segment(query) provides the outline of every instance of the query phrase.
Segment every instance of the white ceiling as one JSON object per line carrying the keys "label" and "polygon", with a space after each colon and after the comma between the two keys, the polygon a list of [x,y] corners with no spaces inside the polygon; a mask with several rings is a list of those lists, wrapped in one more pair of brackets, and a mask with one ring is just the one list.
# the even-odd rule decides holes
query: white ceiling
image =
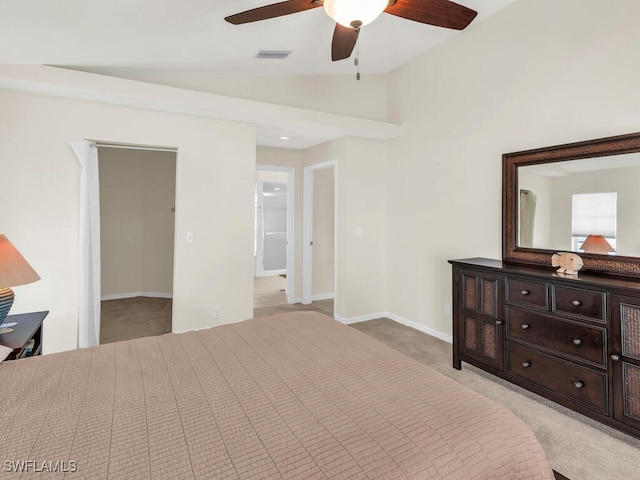
{"label": "white ceiling", "polygon": [[[269,0],[0,0],[0,64],[27,64],[63,66],[77,70],[124,78],[144,77],[145,81],[162,84],[167,76],[179,74],[192,79],[216,76],[249,76],[355,74],[353,60],[330,61],[330,46],[335,23],[319,8],[274,19],[237,26],[224,22],[226,16],[277,1]],[[461,4],[480,12],[467,30],[461,32],[417,23],[384,13],[360,32],[360,65],[362,74],[386,73],[454,35],[464,35],[483,19],[510,4],[516,0],[457,0]],[[271,114],[256,121],[255,114],[248,114],[244,120],[256,124],[257,144],[289,148],[306,148],[346,135],[357,135],[356,120],[345,117],[333,121],[289,122]],[[293,50],[286,60],[257,59],[259,50]],[[197,80],[183,80],[181,88],[203,90]],[[291,136],[291,141],[280,140],[281,135]]]}
{"label": "white ceiling", "polygon": [[[275,2],[268,0],[69,0],[0,0],[0,64],[20,63],[131,68],[152,68],[160,72],[179,70],[212,75],[276,75],[351,74],[355,71],[352,61],[330,62],[330,46],[334,23],[320,8],[270,20],[237,26],[226,23],[223,17],[249,9]],[[383,13],[378,19],[363,29],[360,35],[361,72],[366,73],[386,73],[458,32],[414,22]],[[457,2],[480,12],[471,26],[516,0],[460,0]],[[287,60],[256,59],[256,53],[260,50],[294,50]],[[117,68],[110,72],[117,76]]]}

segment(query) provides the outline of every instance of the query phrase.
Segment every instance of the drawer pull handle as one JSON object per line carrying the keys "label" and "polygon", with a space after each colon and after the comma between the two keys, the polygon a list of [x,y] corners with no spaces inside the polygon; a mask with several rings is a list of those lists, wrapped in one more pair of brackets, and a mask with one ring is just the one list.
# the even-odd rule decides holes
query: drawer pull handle
{"label": "drawer pull handle", "polygon": [[576,306],[576,307],[581,305],[582,303],[582,302],[578,300],[574,300],[570,303],[572,303],[572,305]]}
{"label": "drawer pull handle", "polygon": [[577,338],[575,339],[573,339],[573,344],[577,346],[581,345],[582,341],[581,339]]}
{"label": "drawer pull handle", "polygon": [[577,389],[579,389],[583,388],[584,385],[583,382],[579,381],[575,382],[574,384]]}
{"label": "drawer pull handle", "polygon": [[531,365],[531,363],[527,361],[523,362],[522,361],[522,366],[525,368],[529,368]]}
{"label": "drawer pull handle", "polygon": [[521,327],[524,330],[526,330],[530,328],[530,325],[525,323],[526,324],[522,324]]}
{"label": "drawer pull handle", "polygon": [[527,290],[521,290],[520,294],[521,292],[521,294],[527,296],[525,295],[529,295],[530,292]]}
{"label": "drawer pull handle", "polygon": [[502,325],[503,323],[503,321],[501,320],[496,320],[496,325]]}
{"label": "drawer pull handle", "polygon": [[616,354],[612,354],[614,355],[611,355],[611,359],[614,361],[618,361],[620,360],[620,356]]}

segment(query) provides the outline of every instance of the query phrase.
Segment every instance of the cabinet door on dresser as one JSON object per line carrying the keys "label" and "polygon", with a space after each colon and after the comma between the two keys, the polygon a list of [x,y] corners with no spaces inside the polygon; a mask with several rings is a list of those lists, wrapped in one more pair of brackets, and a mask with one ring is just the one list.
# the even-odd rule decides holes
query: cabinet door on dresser
{"label": "cabinet door on dresser", "polygon": [[614,418],[635,428],[640,428],[640,298],[611,295],[611,305],[613,336],[611,356],[613,370],[614,408]]}
{"label": "cabinet door on dresser", "polygon": [[461,270],[458,278],[460,295],[458,317],[459,347],[462,354],[471,357],[484,364],[502,371],[504,355],[503,350],[504,346],[503,317],[503,277],[480,272]]}

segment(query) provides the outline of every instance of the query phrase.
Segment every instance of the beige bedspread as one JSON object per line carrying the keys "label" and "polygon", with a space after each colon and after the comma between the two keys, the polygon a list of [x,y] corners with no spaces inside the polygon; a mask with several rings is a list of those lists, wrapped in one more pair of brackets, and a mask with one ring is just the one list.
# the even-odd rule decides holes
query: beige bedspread
{"label": "beige bedspread", "polygon": [[272,316],[190,333],[165,335],[0,364],[1,406],[0,410],[2,477],[13,478],[40,476],[44,478],[129,479],[232,478],[359,479],[553,479],[553,475],[546,458],[531,430],[510,412],[427,367],[366,336],[323,315],[309,312]]}

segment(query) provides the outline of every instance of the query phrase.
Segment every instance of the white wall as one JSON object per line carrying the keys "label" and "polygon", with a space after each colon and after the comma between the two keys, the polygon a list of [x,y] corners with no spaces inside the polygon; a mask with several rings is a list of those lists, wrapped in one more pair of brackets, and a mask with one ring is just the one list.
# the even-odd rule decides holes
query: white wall
{"label": "white wall", "polygon": [[[386,266],[387,232],[385,219],[387,215],[386,175],[388,171],[387,165],[387,142],[346,137],[339,140],[323,144],[304,151],[304,165],[308,166],[333,160],[337,161],[336,179],[337,199],[337,249],[335,253],[338,265],[336,289],[336,313],[338,317],[349,319],[385,311],[386,305]],[[354,236],[354,230],[358,226],[362,231],[362,236]]]}
{"label": "white wall", "polygon": [[100,210],[101,232],[101,293],[103,297],[145,293],[159,294],[172,296],[173,286],[175,213],[171,210],[175,204],[176,152],[110,148],[99,148]]}
{"label": "white wall", "polygon": [[[123,107],[3,90],[0,94],[0,163],[4,178],[11,178],[0,191],[2,230],[22,252],[42,278],[38,283],[16,288],[17,297],[13,313],[47,309],[51,312],[45,323],[43,346],[46,353],[75,348],[77,344],[78,265],[78,215],[79,167],[69,143],[83,138],[124,143],[177,147],[176,222],[173,323],[174,332],[203,327],[216,323],[237,321],[252,317],[253,270],[252,259],[253,237],[253,206],[255,175],[255,130],[247,124]],[[195,232],[195,244],[185,246],[184,237],[186,231]],[[213,307],[222,306],[223,320],[213,321]]]}
{"label": "white wall", "polygon": [[632,54],[640,50],[640,29],[636,28],[640,12],[640,2],[629,0],[602,2],[598,0],[518,1],[390,74],[389,120],[403,124],[404,136],[392,142],[387,198],[389,242],[387,270],[388,310],[444,333],[451,333],[451,317],[443,315],[444,304],[451,304],[451,269],[446,259],[479,256],[501,258],[501,154],[640,130],[638,83],[640,76],[640,56]]}

